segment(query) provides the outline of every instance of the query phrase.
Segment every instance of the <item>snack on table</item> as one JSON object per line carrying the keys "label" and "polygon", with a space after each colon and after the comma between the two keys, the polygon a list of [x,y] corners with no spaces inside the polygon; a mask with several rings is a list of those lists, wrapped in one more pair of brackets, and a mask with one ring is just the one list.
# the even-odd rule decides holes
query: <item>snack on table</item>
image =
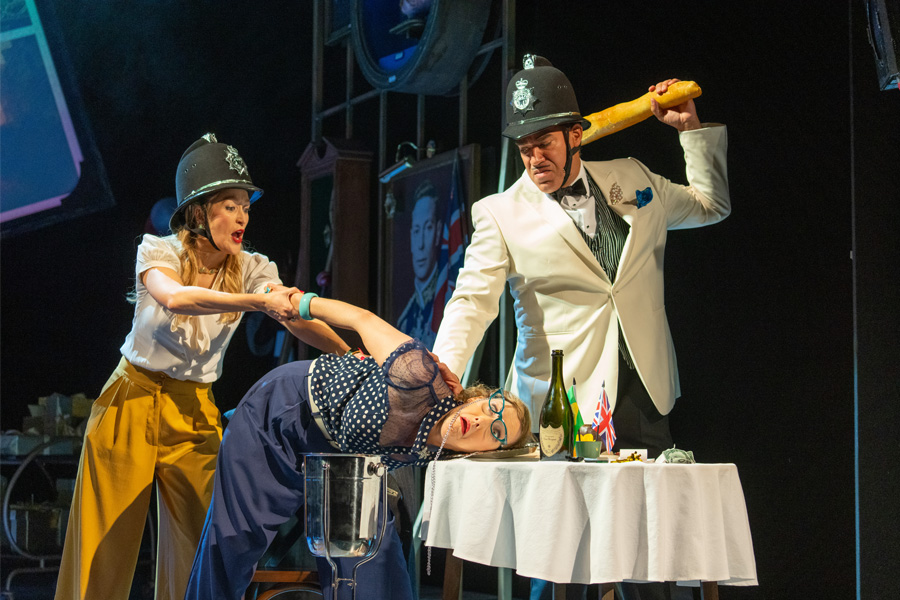
{"label": "snack on table", "polygon": [[634,100],[616,105],[599,112],[584,116],[593,125],[585,131],[581,144],[586,145],[600,138],[628,127],[644,120],[652,115],[650,100],[652,95],[662,108],[668,108],[682,103],[701,95],[702,91],[698,84],[692,81],[680,81],[670,85],[664,94],[658,96],[656,92],[649,92]]}
{"label": "snack on table", "polygon": [[636,451],[630,454],[630,455],[623,457],[619,454],[620,458],[617,460],[611,461],[616,463],[633,462],[643,462],[641,454]]}

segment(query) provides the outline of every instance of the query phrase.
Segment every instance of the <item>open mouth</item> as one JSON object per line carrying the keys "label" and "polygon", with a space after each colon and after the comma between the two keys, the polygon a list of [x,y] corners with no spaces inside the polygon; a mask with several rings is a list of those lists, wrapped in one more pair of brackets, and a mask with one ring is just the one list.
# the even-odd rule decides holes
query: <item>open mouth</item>
{"label": "open mouth", "polygon": [[233,241],[238,244],[242,243],[243,235],[244,231],[245,230],[241,229],[232,233],[231,236]]}

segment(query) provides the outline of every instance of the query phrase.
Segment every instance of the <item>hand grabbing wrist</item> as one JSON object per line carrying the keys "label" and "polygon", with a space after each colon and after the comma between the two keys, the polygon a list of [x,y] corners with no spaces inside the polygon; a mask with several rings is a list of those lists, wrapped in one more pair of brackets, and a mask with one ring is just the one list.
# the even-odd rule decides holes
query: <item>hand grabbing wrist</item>
{"label": "hand grabbing wrist", "polygon": [[290,288],[283,286],[276,286],[279,288],[274,290],[272,285],[268,285],[262,293],[257,295],[259,299],[259,306],[257,310],[264,312],[269,316],[280,322],[296,320],[297,316],[296,309],[290,300],[292,294],[296,292],[296,288]]}

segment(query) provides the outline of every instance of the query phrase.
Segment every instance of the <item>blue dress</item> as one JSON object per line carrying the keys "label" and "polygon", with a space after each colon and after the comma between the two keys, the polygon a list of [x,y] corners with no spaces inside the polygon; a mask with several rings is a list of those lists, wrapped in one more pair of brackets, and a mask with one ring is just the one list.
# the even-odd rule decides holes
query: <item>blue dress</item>
{"label": "blue dress", "polygon": [[[302,454],[337,452],[314,421],[307,393],[311,389],[327,430],[343,452],[383,455],[388,468],[425,463],[434,457],[424,443],[433,425],[456,405],[433,360],[421,343],[412,339],[396,349],[380,368],[370,357],[325,355],[313,362],[301,361],[277,367],[257,382],[245,395],[225,430],[219,454],[212,499],[187,588],[186,600],[239,600],[250,583],[257,564],[281,526],[303,506]],[[409,599],[413,597],[400,539],[390,522],[378,554],[357,571],[357,600]],[[325,598],[333,598],[330,567],[323,557],[316,560]],[[358,558],[337,559],[340,576],[348,578]],[[339,596],[350,598],[350,587],[341,584]]]}

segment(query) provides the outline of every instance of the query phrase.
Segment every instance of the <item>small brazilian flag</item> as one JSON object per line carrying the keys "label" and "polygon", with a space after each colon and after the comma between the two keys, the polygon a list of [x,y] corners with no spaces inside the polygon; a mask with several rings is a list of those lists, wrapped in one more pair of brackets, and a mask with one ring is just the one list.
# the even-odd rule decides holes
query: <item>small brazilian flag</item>
{"label": "small brazilian flag", "polygon": [[573,415],[574,426],[572,433],[573,442],[572,446],[573,452],[573,457],[577,458],[577,452],[574,442],[579,440],[579,432],[584,423],[578,407],[576,396],[576,383],[573,378],[573,383],[568,392],[568,399]]}

